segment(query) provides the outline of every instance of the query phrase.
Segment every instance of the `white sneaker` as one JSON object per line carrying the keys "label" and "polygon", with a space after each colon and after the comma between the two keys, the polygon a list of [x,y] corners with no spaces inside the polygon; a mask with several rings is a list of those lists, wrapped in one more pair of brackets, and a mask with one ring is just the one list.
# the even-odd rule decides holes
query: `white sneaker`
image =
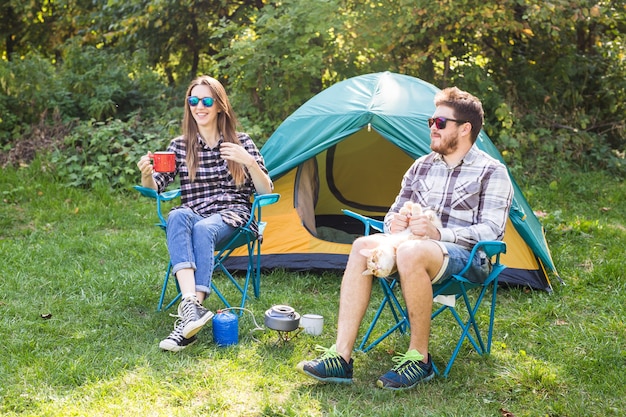
{"label": "white sneaker", "polygon": [[202,306],[196,297],[190,297],[182,300],[178,307],[178,314],[181,318],[184,324],[182,330],[182,336],[188,339],[197,334],[206,323],[213,318],[214,314]]}
{"label": "white sneaker", "polygon": [[194,336],[187,338],[183,337],[182,331],[185,323],[181,320],[177,320],[174,329],[167,338],[163,340],[159,343],[159,347],[164,350],[175,352],[181,351],[188,346],[196,342],[197,338],[198,337]]}

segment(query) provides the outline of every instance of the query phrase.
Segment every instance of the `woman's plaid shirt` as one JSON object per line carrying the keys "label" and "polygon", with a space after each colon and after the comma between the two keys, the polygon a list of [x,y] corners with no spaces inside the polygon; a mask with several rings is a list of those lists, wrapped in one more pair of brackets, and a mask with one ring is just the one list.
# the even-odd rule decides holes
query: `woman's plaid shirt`
{"label": "woman's plaid shirt", "polygon": [[[186,207],[205,217],[218,213],[222,216],[224,222],[234,227],[242,226],[249,220],[251,213],[251,197],[255,191],[253,182],[248,174],[243,185],[239,187],[236,186],[228,168],[227,161],[220,157],[220,146],[223,140],[219,140],[218,144],[213,148],[208,147],[201,137],[198,138],[200,145],[199,154],[199,162],[194,183],[190,181],[188,169],[186,162],[186,151],[183,136],[173,139],[167,149],[176,153],[176,171],[169,173],[154,173],[153,176],[158,188],[158,192],[162,192],[179,174],[181,193],[181,206],[175,208]],[[263,171],[268,173],[263,158],[250,136],[244,133],[238,133],[238,137],[242,145],[255,159]],[[256,232],[256,225],[252,225]]]}

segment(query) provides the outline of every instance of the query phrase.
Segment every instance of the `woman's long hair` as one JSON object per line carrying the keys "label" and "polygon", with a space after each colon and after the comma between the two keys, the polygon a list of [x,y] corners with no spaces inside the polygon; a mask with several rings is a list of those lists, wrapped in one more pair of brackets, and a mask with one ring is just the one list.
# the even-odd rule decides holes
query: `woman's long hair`
{"label": "woman's long hair", "polygon": [[[217,117],[218,131],[223,137],[225,142],[229,142],[242,145],[238,138],[236,129],[238,125],[238,121],[235,115],[223,85],[217,80],[209,76],[204,75],[194,79],[190,84],[186,92],[184,114],[182,126],[182,130],[186,151],[186,161],[189,173],[190,181],[194,182],[198,164],[198,155],[199,145],[198,140],[199,130],[196,122],[191,112],[187,99],[190,95],[193,88],[198,85],[205,85],[209,87],[211,91],[215,106],[217,106],[218,113]],[[246,176],[245,171],[242,165],[232,161],[228,161],[228,167],[237,187],[243,184]]]}

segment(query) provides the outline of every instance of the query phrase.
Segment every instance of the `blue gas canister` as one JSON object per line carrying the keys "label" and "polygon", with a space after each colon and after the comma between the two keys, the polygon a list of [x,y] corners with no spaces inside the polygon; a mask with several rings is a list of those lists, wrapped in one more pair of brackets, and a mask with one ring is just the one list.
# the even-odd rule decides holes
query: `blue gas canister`
{"label": "blue gas canister", "polygon": [[218,310],[216,315],[212,318],[213,338],[215,343],[219,346],[226,346],[233,345],[238,343],[238,316],[230,311],[224,310]]}

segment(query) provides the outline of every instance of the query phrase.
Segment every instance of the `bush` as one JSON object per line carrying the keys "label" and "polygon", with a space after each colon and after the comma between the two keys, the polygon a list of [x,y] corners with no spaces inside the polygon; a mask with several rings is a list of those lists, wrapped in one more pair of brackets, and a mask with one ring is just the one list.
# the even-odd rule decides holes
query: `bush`
{"label": "bush", "polygon": [[[168,101],[168,88],[162,83],[158,74],[149,68],[142,53],[119,53],[88,46],[81,46],[73,41],[65,46],[61,60],[55,64],[39,55],[32,54],[22,58],[15,57],[10,61],[0,61],[0,145],[5,147],[28,132],[31,126],[39,122],[42,117],[56,112],[64,122],[77,119],[103,122],[113,118],[127,120],[139,111],[147,118],[165,114],[171,105]],[[45,120],[52,123],[57,121]]]}
{"label": "bush", "polygon": [[[63,61],[59,69],[58,76],[62,83],[58,104],[63,114],[83,120],[93,119],[103,121],[113,117],[125,120],[140,109],[146,117],[159,115],[169,107],[165,97],[166,86],[161,82],[157,73],[148,68],[145,58],[140,51],[133,53],[118,53],[89,46],[81,46],[72,43],[65,50]],[[69,95],[72,100],[64,100]]]}
{"label": "bush", "polygon": [[57,106],[57,91],[62,90],[57,80],[54,67],[49,61],[34,53],[26,58],[9,61],[0,60],[0,145],[5,146],[14,138],[19,137],[40,119],[40,115],[45,113],[47,108],[53,108]]}
{"label": "bush", "polygon": [[[560,108],[550,101],[530,110],[527,98],[523,100],[509,92],[503,92],[492,78],[481,68],[467,64],[453,76],[453,83],[461,88],[472,92],[480,98],[485,110],[485,130],[497,147],[513,173],[531,173],[538,172],[559,175],[559,168],[570,169],[574,167],[585,170],[604,170],[620,177],[626,176],[626,163],[623,152],[615,150],[624,145],[619,140],[618,123],[606,122],[607,130],[603,131],[596,126],[603,124],[594,113],[599,106],[583,106],[583,100],[576,102],[572,109],[567,109],[563,103]],[[615,107],[617,113],[623,110]],[[615,120],[620,118],[614,115]]]}
{"label": "bush", "polygon": [[51,157],[51,161],[60,180],[68,186],[90,188],[105,182],[114,188],[126,188],[138,181],[139,173],[136,164],[140,157],[149,151],[163,150],[180,130],[180,118],[173,118],[167,122],[158,122],[149,119],[145,120],[136,113],[129,121],[113,119],[102,122],[94,120],[80,123],[71,134],[66,137],[63,145],[54,151]]}

